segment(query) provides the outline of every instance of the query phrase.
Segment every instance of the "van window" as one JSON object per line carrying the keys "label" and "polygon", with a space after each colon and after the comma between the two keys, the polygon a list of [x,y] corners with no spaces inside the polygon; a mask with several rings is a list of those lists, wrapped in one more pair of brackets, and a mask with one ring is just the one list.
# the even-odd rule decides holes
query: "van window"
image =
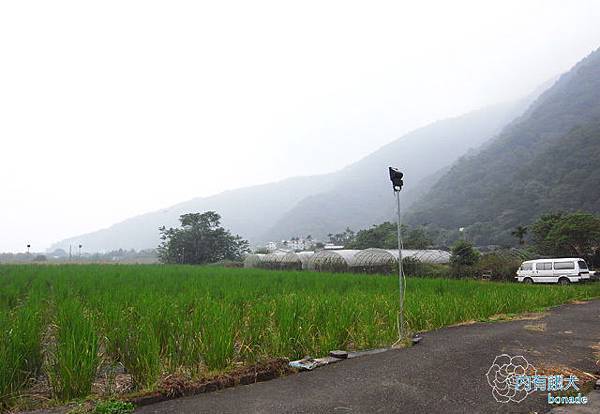
{"label": "van window", "polygon": [[532,270],[533,266],[532,263],[523,263],[521,266],[521,270]]}
{"label": "van window", "polygon": [[573,269],[576,267],[575,266],[574,262],[570,262],[555,262],[554,265],[554,269],[556,270]]}
{"label": "van window", "polygon": [[544,262],[542,263],[537,263],[536,266],[536,270],[552,270],[552,263],[550,262]]}
{"label": "van window", "polygon": [[585,269],[587,270],[588,268],[586,262],[582,260],[580,260],[579,262],[578,260],[578,264],[580,269]]}

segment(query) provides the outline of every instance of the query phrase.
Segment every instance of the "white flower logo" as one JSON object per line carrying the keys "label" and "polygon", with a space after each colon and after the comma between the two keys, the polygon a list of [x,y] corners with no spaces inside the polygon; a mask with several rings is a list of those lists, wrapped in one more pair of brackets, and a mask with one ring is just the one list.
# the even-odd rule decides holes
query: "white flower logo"
{"label": "white flower logo", "polygon": [[526,391],[523,387],[517,388],[517,380],[518,376],[533,375],[537,373],[536,369],[522,356],[516,356],[512,357],[507,354],[503,354],[496,357],[492,365],[487,372],[486,376],[488,383],[492,389],[492,394],[496,401],[502,403],[507,403],[511,401],[519,403],[525,399],[533,390]]}

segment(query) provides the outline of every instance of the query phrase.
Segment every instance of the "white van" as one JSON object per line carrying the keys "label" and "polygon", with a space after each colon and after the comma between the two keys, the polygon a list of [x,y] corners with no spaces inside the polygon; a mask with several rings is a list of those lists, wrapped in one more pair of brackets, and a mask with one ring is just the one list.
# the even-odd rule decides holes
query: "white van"
{"label": "white van", "polygon": [[586,262],[580,258],[555,258],[551,259],[544,259],[532,260],[523,262],[517,272],[516,278],[518,282],[531,283],[554,283],[567,284],[574,282],[584,281],[590,279],[590,273]]}

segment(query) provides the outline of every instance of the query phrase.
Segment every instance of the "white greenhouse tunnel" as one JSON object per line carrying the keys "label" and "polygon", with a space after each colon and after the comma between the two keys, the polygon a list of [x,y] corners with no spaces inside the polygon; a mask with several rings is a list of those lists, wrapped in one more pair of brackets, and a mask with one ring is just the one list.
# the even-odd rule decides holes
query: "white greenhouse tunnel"
{"label": "white greenhouse tunnel", "polygon": [[[315,252],[277,252],[266,254],[250,254],[245,257],[244,268],[261,268],[279,270],[303,270],[337,272],[349,272],[349,271],[370,273],[379,272],[390,273],[398,264],[399,250],[390,250],[373,248],[362,250],[323,250]],[[424,250],[402,249],[402,259],[411,258],[421,263],[436,264],[448,264],[450,259],[450,253],[446,251],[426,249]]]}

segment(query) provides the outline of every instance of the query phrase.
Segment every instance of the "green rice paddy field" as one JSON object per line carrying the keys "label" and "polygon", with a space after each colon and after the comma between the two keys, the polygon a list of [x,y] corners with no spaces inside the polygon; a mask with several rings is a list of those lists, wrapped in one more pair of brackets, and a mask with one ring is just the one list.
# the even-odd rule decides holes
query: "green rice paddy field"
{"label": "green rice paddy field", "polygon": [[[306,355],[323,356],[333,349],[363,349],[390,345],[397,339],[398,281],[394,276],[290,272],[210,267],[146,265],[1,265],[0,270],[0,410],[14,404],[42,381],[54,401],[66,401],[87,396],[92,392],[92,385],[109,367],[120,366],[130,376],[136,390],[154,389],[163,377],[176,373],[193,378],[278,357],[299,358]],[[570,301],[600,297],[600,283],[566,286],[538,286],[458,280],[412,278],[407,280],[406,319],[409,331],[422,331],[471,320],[483,320],[493,315],[534,311]]]}

